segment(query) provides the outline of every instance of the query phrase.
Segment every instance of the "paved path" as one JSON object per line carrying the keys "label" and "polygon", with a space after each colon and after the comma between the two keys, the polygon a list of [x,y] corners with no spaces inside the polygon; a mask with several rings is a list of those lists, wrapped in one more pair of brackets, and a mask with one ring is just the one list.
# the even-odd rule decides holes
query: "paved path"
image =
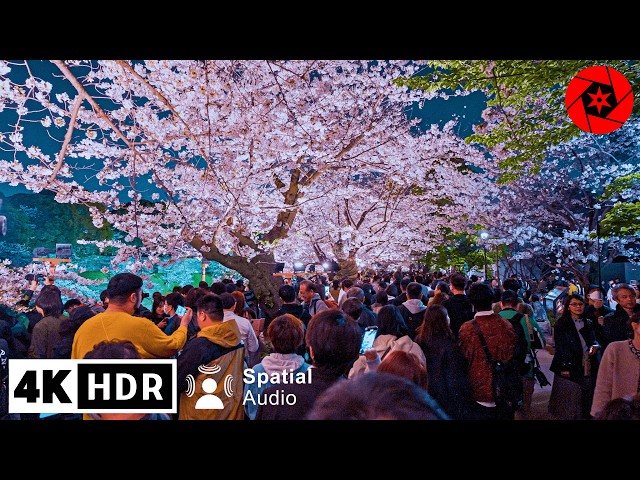
{"label": "paved path", "polygon": [[553,356],[547,351],[542,349],[537,351],[537,356],[542,370],[551,384],[541,388],[539,384],[536,382],[532,398],[531,413],[530,420],[556,420],[557,418],[548,413],[547,409],[553,381],[554,375],[549,369]]}

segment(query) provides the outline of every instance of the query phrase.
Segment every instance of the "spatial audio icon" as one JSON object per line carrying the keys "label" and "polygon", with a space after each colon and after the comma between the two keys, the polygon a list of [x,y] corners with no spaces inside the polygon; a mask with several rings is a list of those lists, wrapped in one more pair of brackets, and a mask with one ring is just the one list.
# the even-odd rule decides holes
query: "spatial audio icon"
{"label": "spatial audio icon", "polygon": [[[218,383],[213,377],[207,377],[202,380],[201,386],[204,393],[196,402],[195,409],[224,409],[224,404],[220,398],[214,394],[218,387]],[[225,375],[223,383],[223,390],[227,397],[233,397],[233,375]],[[221,367],[217,365],[212,366],[200,365],[197,370],[204,375],[215,375],[221,371]],[[186,376],[187,388],[185,393],[189,398],[195,394],[196,386],[196,381],[192,374]]]}
{"label": "spatial audio icon", "polygon": [[224,380],[223,389],[225,393],[228,397],[233,397],[233,379],[234,381],[233,375],[230,374],[226,376]]}

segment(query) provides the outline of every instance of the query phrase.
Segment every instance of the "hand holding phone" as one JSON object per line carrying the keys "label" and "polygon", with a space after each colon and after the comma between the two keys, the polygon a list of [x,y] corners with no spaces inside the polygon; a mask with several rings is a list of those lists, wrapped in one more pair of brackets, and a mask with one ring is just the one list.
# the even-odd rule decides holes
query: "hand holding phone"
{"label": "hand holding phone", "polygon": [[367,350],[372,350],[374,341],[377,335],[378,327],[376,326],[370,326],[365,328],[362,338],[362,340],[359,354],[363,354]]}
{"label": "hand holding phone", "polygon": [[181,307],[185,309],[185,314],[181,317],[180,326],[188,326],[191,321],[193,312],[191,308],[187,307]]}

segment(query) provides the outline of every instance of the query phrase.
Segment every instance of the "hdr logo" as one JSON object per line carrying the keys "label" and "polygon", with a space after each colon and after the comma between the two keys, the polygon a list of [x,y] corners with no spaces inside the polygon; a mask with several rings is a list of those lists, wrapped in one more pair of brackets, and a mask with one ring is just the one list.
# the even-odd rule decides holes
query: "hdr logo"
{"label": "hdr logo", "polygon": [[66,360],[9,359],[9,413],[116,413],[120,412],[143,413],[177,413],[177,359],[107,360]]}

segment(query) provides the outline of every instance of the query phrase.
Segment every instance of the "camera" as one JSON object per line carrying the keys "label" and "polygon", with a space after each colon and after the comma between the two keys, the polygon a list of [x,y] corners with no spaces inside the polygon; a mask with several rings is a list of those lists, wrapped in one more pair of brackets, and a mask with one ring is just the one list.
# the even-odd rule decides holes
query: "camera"
{"label": "camera", "polygon": [[40,281],[44,279],[44,275],[39,273],[40,274],[27,274],[25,277],[26,280],[30,282],[34,280]]}
{"label": "camera", "polygon": [[142,298],[148,298],[150,296],[148,292],[142,292]]}

